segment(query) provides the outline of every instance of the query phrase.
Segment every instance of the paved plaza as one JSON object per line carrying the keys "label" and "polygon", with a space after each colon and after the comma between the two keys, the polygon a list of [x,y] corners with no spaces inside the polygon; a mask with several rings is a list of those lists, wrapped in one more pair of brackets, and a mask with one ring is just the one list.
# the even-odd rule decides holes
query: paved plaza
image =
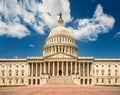
{"label": "paved plaza", "polygon": [[42,86],[32,86],[16,87],[0,88],[0,95],[120,95],[120,88],[114,87],[115,88],[111,87],[104,87],[90,86],[86,86],[70,85],[46,85]]}

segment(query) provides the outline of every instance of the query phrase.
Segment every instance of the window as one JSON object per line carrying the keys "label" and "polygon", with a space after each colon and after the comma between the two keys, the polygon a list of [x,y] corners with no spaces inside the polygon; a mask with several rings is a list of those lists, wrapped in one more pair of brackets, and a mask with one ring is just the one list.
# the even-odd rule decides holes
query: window
{"label": "window", "polygon": [[17,68],[20,66],[16,65]]}
{"label": "window", "polygon": [[101,66],[104,67],[104,65]]}
{"label": "window", "polygon": [[115,70],[115,74],[117,77],[118,70]]}
{"label": "window", "polygon": [[111,83],[111,80],[109,78],[108,83]]}
{"label": "window", "polygon": [[117,67],[117,65],[114,66]]}
{"label": "window", "polygon": [[9,76],[12,76],[12,70],[9,70]]}
{"label": "window", "polygon": [[16,79],[16,83],[18,83],[18,79]]}
{"label": "window", "polygon": [[6,75],[5,74],[5,70],[2,70],[2,76]]}
{"label": "window", "polygon": [[10,78],[9,83],[10,85],[12,82]]}
{"label": "window", "polygon": [[16,72],[16,76],[18,76],[19,71],[17,69]]}
{"label": "window", "polygon": [[102,72],[102,75],[104,75],[104,70],[100,71]]}
{"label": "window", "polygon": [[111,70],[108,70],[108,75],[111,75]]}
{"label": "window", "polygon": [[3,68],[6,66],[2,65],[2,69]]}
{"label": "window", "polygon": [[115,80],[115,83],[117,83],[117,77]]}
{"label": "window", "polygon": [[110,67],[110,65],[107,66]]}
{"label": "window", "polygon": [[102,83],[104,83],[104,79],[102,79]]}
{"label": "window", "polygon": [[24,75],[24,70],[21,71],[22,75],[23,77]]}
{"label": "window", "polygon": [[100,70],[96,70],[96,75],[98,75],[99,71]]}
{"label": "window", "polygon": [[24,79],[21,79],[21,83],[24,83]]}
{"label": "window", "polygon": [[98,83],[98,77],[96,80],[96,83]]}
{"label": "window", "polygon": [[95,66],[98,67],[98,65]]}
{"label": "window", "polygon": [[5,83],[5,79],[2,79],[2,82]]}
{"label": "window", "polygon": [[10,65],[9,67],[11,68],[13,66]]}

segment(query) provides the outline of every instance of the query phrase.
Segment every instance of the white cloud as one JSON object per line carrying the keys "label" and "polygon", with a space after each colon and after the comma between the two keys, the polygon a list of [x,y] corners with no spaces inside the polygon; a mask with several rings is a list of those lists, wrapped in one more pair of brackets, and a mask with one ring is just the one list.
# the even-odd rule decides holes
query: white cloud
{"label": "white cloud", "polygon": [[[21,38],[26,36],[30,34],[31,30],[30,32],[25,25],[26,23],[27,24],[31,27],[36,31],[41,34],[45,34],[44,29],[47,27],[51,29],[57,24],[57,20],[58,20],[57,14],[60,12],[63,12],[64,14],[64,16],[63,17],[66,23],[71,21],[70,11],[70,7],[69,0],[43,0],[40,2],[33,0],[19,0],[19,3],[18,0],[0,0],[0,32],[0,36],[5,35],[12,37],[14,37]],[[24,23],[20,21],[23,20],[25,24]]]}
{"label": "white cloud", "polygon": [[97,38],[99,34],[101,34],[109,32],[109,30],[113,28],[115,21],[113,17],[104,13],[103,14],[103,9],[101,5],[98,5],[94,14],[92,18],[90,19],[77,19],[75,22],[77,26],[77,29],[76,29],[69,27],[73,32],[75,38],[79,40],[90,41],[95,41]]}
{"label": "white cloud", "polygon": [[33,44],[28,45],[33,48],[34,47],[36,46]]}
{"label": "white cloud", "polygon": [[100,33],[107,33],[113,26],[115,21],[113,17],[108,15],[104,13],[101,5],[98,5],[96,10],[92,18],[90,19],[82,19],[72,20],[72,18],[70,14],[71,10],[70,9],[70,4],[69,0],[41,0],[41,2],[39,2],[36,0],[19,0],[19,3],[18,0],[0,0],[0,36],[5,35],[9,36],[10,37],[14,37],[21,38],[31,34],[32,30],[31,32],[26,26],[26,24],[33,28],[36,31],[40,34],[45,34],[45,31],[46,27],[51,29],[56,26],[58,18],[58,13],[61,12],[63,13],[63,18],[65,23],[70,22],[74,22],[76,28],[72,27],[68,27],[73,31],[74,35],[74,37],[78,40],[80,40],[95,41]]}
{"label": "white cloud", "polygon": [[114,38],[119,38],[120,36],[120,31],[118,32],[114,35]]}

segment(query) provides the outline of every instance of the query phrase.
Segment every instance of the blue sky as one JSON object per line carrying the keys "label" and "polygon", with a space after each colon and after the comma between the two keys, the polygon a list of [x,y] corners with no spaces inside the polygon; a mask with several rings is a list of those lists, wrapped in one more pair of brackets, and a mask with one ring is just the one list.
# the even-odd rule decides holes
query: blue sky
{"label": "blue sky", "polygon": [[0,58],[12,58],[16,57],[25,58],[28,56],[42,56],[42,48],[45,43],[45,40],[49,34],[52,29],[57,26],[57,21],[59,17],[58,15],[60,11],[61,13],[62,11],[64,22],[65,22],[65,26],[71,30],[78,46],[79,48],[78,55],[81,56],[92,56],[96,58],[120,58],[120,15],[119,11],[120,9],[119,5],[120,1],[118,0],[117,1],[117,2],[113,0],[0,0]]}

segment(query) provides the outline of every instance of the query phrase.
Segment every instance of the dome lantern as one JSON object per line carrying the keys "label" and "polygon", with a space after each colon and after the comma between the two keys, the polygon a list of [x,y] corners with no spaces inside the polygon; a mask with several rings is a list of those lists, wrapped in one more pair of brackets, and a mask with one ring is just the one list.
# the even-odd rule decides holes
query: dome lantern
{"label": "dome lantern", "polygon": [[62,14],[61,11],[59,15],[58,26],[63,26],[64,22],[62,18]]}

